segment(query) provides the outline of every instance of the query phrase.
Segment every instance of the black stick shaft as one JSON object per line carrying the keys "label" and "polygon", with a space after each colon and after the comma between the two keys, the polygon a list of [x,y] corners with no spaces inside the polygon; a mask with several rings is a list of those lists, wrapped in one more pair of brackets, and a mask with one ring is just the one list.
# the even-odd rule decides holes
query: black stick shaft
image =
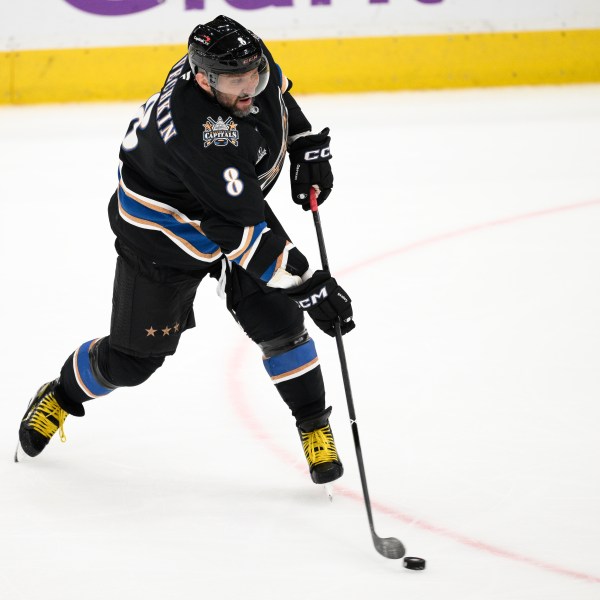
{"label": "black stick shaft", "polygon": [[311,204],[311,208],[315,225],[322,266],[323,270],[329,270],[329,266],[328,259],[326,251],[325,244],[318,207],[315,201],[315,209],[312,209],[312,202]]}
{"label": "black stick shaft", "polygon": [[[341,369],[351,426],[361,482],[362,489],[371,532],[375,536],[374,524],[363,459],[352,393],[345,351],[342,337],[341,326],[339,318],[335,325],[336,340]],[[315,194],[311,193],[311,209],[313,216],[321,258],[322,266],[324,270],[329,270],[329,265],[325,245],[322,227]]]}
{"label": "black stick shaft", "polygon": [[361,447],[358,428],[350,382],[348,369],[342,337],[340,321],[335,324],[336,336],[336,340],[340,362],[345,392],[353,437],[359,470],[363,494],[371,532],[374,536],[375,534],[371,505]]}
{"label": "black stick shaft", "polygon": [[[376,533],[374,527],[371,504],[367,485],[366,476],[358,430],[346,358],[342,337],[341,326],[341,321],[339,317],[335,323],[335,333],[345,392],[360,476],[363,495],[373,542],[376,549],[379,553],[387,558],[394,559],[402,558],[405,554],[406,550],[401,541],[396,538],[380,538]],[[323,269],[329,270],[329,266],[318,208],[318,204],[315,191],[311,188],[310,199],[310,207],[313,214]]]}

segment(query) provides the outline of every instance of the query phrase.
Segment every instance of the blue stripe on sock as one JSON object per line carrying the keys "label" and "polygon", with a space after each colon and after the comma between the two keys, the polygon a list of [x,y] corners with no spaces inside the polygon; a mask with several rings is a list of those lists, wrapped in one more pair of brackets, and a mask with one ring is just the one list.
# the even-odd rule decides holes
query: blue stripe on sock
{"label": "blue stripe on sock", "polygon": [[311,338],[309,341],[295,348],[284,353],[270,358],[264,359],[264,365],[270,377],[276,377],[282,375],[299,368],[313,361],[317,356],[316,348],[313,340]]}
{"label": "blue stripe on sock", "polygon": [[90,340],[80,346],[77,357],[77,366],[79,374],[84,385],[96,396],[101,396],[109,393],[113,390],[104,387],[98,382],[93,373],[91,367],[89,355],[89,349],[94,340]]}

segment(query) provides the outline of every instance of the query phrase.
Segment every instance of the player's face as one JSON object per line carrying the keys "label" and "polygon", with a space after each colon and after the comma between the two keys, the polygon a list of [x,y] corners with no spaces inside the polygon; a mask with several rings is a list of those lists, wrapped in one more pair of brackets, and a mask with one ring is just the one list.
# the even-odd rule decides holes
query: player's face
{"label": "player's face", "polygon": [[247,116],[251,110],[259,81],[258,68],[241,74],[223,74],[219,76],[218,82],[218,86],[215,90],[215,95],[218,102],[236,116],[241,117]]}
{"label": "player's face", "polygon": [[218,89],[214,89],[215,97],[219,104],[230,111],[235,116],[242,118],[247,116],[250,114],[253,104],[253,98],[246,96],[239,96],[222,93]]}
{"label": "player's face", "polygon": [[259,78],[258,69],[254,69],[245,73],[235,74],[223,74],[219,75],[218,80],[217,89],[224,94],[241,97],[246,96],[254,96],[259,82]]}

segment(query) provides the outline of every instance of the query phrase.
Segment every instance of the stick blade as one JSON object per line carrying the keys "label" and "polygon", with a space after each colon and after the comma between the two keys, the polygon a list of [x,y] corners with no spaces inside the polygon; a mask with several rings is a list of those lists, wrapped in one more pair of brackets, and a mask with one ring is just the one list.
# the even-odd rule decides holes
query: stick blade
{"label": "stick blade", "polygon": [[373,540],[376,550],[383,556],[389,559],[401,559],[407,551],[401,541],[393,537],[387,538],[381,538],[375,534],[373,534]]}

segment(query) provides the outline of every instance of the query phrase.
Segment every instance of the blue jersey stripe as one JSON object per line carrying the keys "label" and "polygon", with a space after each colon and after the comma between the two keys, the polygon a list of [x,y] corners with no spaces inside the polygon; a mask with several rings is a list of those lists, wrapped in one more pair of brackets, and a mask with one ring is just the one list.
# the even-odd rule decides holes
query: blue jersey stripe
{"label": "blue jersey stripe", "polygon": [[272,278],[276,268],[277,260],[275,260],[260,277],[261,280],[268,283],[271,279]]}
{"label": "blue jersey stripe", "polygon": [[210,255],[221,252],[218,245],[210,240],[196,229],[192,224],[179,221],[171,214],[150,208],[127,194],[120,185],[118,191],[120,203],[124,211],[133,217],[151,225],[155,225],[158,230],[166,230],[167,236],[169,232],[188,243],[200,253],[206,255]]}
{"label": "blue jersey stripe", "polygon": [[[263,221],[254,226],[252,238],[245,252],[233,259],[232,261],[239,265],[242,260],[251,252],[254,250],[254,246],[262,232],[267,226],[267,222]],[[243,267],[247,269],[247,265]]]}

